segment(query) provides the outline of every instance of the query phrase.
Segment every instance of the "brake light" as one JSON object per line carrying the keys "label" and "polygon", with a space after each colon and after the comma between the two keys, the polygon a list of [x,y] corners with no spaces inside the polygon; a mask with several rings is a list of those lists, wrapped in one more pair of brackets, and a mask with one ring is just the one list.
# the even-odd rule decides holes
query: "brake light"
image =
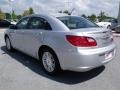
{"label": "brake light", "polygon": [[66,38],[69,43],[75,46],[82,47],[88,47],[97,46],[97,42],[95,41],[96,40],[90,37],[80,36],[67,35]]}

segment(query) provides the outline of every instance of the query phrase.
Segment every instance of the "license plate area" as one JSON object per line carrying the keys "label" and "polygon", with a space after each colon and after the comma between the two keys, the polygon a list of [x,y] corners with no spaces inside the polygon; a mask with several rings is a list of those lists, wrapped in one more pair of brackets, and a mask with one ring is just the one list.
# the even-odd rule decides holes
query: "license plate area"
{"label": "license plate area", "polygon": [[111,51],[107,53],[105,53],[105,60],[108,60],[113,58],[113,52],[115,51]]}

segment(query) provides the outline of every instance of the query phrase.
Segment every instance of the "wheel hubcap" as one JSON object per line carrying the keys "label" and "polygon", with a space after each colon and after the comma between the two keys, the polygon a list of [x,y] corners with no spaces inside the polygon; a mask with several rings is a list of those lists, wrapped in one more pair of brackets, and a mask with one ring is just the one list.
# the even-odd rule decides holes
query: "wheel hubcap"
{"label": "wheel hubcap", "polygon": [[48,72],[50,72],[54,71],[55,65],[55,61],[51,53],[47,52],[44,52],[43,55],[42,59],[44,67]]}

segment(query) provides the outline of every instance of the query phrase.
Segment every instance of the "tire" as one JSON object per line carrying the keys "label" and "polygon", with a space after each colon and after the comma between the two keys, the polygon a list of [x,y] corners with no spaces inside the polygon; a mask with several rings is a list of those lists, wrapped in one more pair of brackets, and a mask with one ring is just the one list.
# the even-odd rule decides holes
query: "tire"
{"label": "tire", "polygon": [[10,37],[5,37],[5,39],[6,47],[8,51],[12,51],[13,49],[12,44],[11,46],[11,42],[9,38]]}
{"label": "tire", "polygon": [[107,29],[111,29],[111,26],[109,25],[108,24]]}
{"label": "tire", "polygon": [[60,64],[56,55],[51,49],[48,48],[43,50],[42,49],[41,56],[40,55],[42,63],[43,68],[48,74],[53,75],[57,74],[61,69],[60,66]]}

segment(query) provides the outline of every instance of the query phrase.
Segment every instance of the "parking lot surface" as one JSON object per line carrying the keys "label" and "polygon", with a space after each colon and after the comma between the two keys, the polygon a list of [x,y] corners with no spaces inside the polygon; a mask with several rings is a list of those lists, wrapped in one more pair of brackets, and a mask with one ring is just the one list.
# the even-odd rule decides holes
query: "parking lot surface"
{"label": "parking lot surface", "polygon": [[1,30],[0,33],[0,90],[120,90],[120,37],[115,37],[115,42],[117,45],[117,52],[116,56],[113,61],[104,66],[101,67],[85,73],[75,72],[65,71],[56,76],[50,76],[45,73],[40,64],[38,61],[18,51],[10,52],[7,51],[5,47],[3,30]]}

